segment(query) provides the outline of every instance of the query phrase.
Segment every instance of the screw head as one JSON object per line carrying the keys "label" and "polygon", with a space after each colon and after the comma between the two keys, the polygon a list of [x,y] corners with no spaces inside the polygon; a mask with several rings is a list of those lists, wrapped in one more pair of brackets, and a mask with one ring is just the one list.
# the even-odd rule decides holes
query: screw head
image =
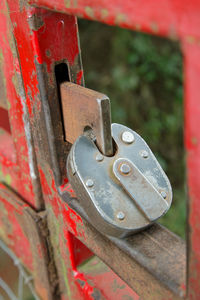
{"label": "screw head", "polygon": [[165,191],[161,191],[161,195],[165,200],[167,196],[167,195]]}
{"label": "screw head", "polygon": [[120,167],[120,172],[124,174],[129,174],[131,170],[131,167],[126,163],[122,163]]}
{"label": "screw head", "polygon": [[124,220],[125,216],[124,212],[121,211],[117,213],[117,217],[120,221],[123,220]]}
{"label": "screw head", "polygon": [[96,156],[96,161],[100,162],[103,161],[104,157],[101,153],[98,153]]}
{"label": "screw head", "polygon": [[86,186],[91,188],[92,186],[93,188],[94,183],[95,182],[91,179],[88,179],[86,182]]}
{"label": "screw head", "polygon": [[133,134],[131,132],[127,131],[125,131],[124,133],[123,131],[122,137],[122,141],[127,144],[132,144],[133,143],[135,139]]}
{"label": "screw head", "polygon": [[148,158],[149,155],[147,151],[146,150],[142,150],[140,153],[143,158]]}

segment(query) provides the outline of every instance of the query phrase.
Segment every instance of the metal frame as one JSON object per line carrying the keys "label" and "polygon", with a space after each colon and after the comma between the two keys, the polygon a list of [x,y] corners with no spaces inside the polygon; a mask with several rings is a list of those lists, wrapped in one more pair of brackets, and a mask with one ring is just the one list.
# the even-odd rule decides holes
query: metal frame
{"label": "metal frame", "polygon": [[[0,188],[1,206],[0,223],[1,227],[0,236],[33,274],[38,295],[43,299],[96,299],[101,298],[116,299],[116,295],[122,299],[128,295],[134,299],[139,299],[134,290],[144,299],[178,299],[186,295],[187,299],[198,299],[200,294],[200,240],[199,227],[200,213],[199,196],[200,192],[199,177],[200,169],[199,156],[200,152],[199,109],[198,104],[200,96],[199,84],[200,72],[199,58],[200,54],[200,5],[198,1],[176,0],[123,1],[83,0],[32,0],[28,2],[15,0],[1,0],[0,5],[0,65],[2,72],[0,80],[0,103],[2,116],[0,138],[0,150],[1,184]],[[181,42],[184,57],[185,89],[185,144],[187,153],[188,187],[189,191],[188,212],[187,266],[186,270],[186,246],[184,242],[164,228],[156,224],[151,228],[135,236],[120,240],[108,238],[98,233],[88,223],[76,197],[67,180],[65,165],[70,146],[64,139],[60,106],[55,75],[55,65],[63,62],[67,64],[70,81],[84,85],[77,31],[76,16],[124,27],[177,39]],[[78,265],[92,255],[88,248],[105,262],[111,269],[95,273],[91,277],[87,271],[80,271]],[[43,226],[33,226],[40,236],[36,247],[30,227],[24,220],[28,210],[32,212],[36,224],[42,213],[46,216],[46,221],[42,222]],[[38,279],[38,261],[39,256],[46,280]],[[107,283],[103,285],[100,279],[108,274]],[[47,255],[41,256],[41,248]],[[9,114],[10,125],[6,121]],[[114,292],[113,282],[117,282]],[[123,283],[116,274],[123,278]]]}

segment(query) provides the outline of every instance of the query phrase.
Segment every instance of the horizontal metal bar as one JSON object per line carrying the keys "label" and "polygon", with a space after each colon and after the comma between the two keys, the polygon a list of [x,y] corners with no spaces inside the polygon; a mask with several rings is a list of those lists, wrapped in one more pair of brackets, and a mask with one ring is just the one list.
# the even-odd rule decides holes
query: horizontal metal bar
{"label": "horizontal metal bar", "polygon": [[[28,0],[29,4],[39,7],[41,7],[80,17],[105,23],[110,25],[119,26],[131,29],[138,30],[168,37],[173,39],[178,37],[185,36],[200,37],[199,24],[199,16],[198,12],[200,8],[200,3],[197,1],[177,0],[177,5],[173,5],[173,0],[158,1],[152,0],[147,1],[143,0],[138,1],[128,0],[109,1],[99,0],[98,5],[96,0],[91,1],[79,0],[78,2],[74,1],[54,0]],[[180,23],[180,19],[186,21]]]}
{"label": "horizontal metal bar", "polygon": [[[186,277],[186,251],[185,242],[180,238],[165,228],[158,224],[155,224],[146,230],[124,239],[120,239],[103,236],[92,227],[88,222],[83,219],[84,232],[84,236],[81,234],[77,236],[82,242],[100,258],[132,288],[144,299],[152,300],[167,299],[179,299],[184,296],[184,292]],[[78,205],[76,199],[70,204],[82,217],[86,218],[85,214]]]}

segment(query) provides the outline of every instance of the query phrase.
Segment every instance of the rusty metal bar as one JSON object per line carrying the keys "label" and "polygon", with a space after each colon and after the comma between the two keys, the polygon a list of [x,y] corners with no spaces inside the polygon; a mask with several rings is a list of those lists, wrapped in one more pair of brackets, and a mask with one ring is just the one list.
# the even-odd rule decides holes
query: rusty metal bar
{"label": "rusty metal bar", "polygon": [[[92,227],[88,222],[83,219],[84,237],[82,234],[75,236],[78,238],[92,251],[100,258],[115,272],[132,288],[144,299],[152,300],[167,299],[179,299],[184,297],[186,280],[186,249],[185,242],[180,238],[165,228],[158,224],[155,224],[143,232],[136,234],[124,239],[120,239],[103,236]],[[82,217],[87,218],[83,211],[78,205],[76,200],[72,200],[71,205]]]}

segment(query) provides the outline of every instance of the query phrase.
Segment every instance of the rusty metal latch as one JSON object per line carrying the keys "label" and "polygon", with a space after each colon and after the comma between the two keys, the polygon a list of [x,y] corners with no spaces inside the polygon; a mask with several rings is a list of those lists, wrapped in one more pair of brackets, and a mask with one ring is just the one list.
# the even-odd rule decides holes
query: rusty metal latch
{"label": "rusty metal latch", "polygon": [[123,237],[143,229],[162,216],[168,211],[172,201],[172,191],[170,183],[167,177],[147,144],[137,133],[123,125],[117,124],[111,124],[110,113],[110,102],[107,96],[71,83],[65,83],[61,85],[61,94],[64,117],[66,139],[73,143],[67,162],[67,175],[80,200],[80,202],[93,226],[104,234],[111,235],[117,237]]}
{"label": "rusty metal latch", "polygon": [[63,111],[64,124],[65,132],[65,136],[66,140],[73,144],[80,135],[85,131],[85,133],[90,133],[95,139],[98,146],[100,150],[104,155],[109,156],[113,154],[113,148],[111,132],[110,99],[105,95],[100,93],[69,82],[61,84],[61,95]]}

